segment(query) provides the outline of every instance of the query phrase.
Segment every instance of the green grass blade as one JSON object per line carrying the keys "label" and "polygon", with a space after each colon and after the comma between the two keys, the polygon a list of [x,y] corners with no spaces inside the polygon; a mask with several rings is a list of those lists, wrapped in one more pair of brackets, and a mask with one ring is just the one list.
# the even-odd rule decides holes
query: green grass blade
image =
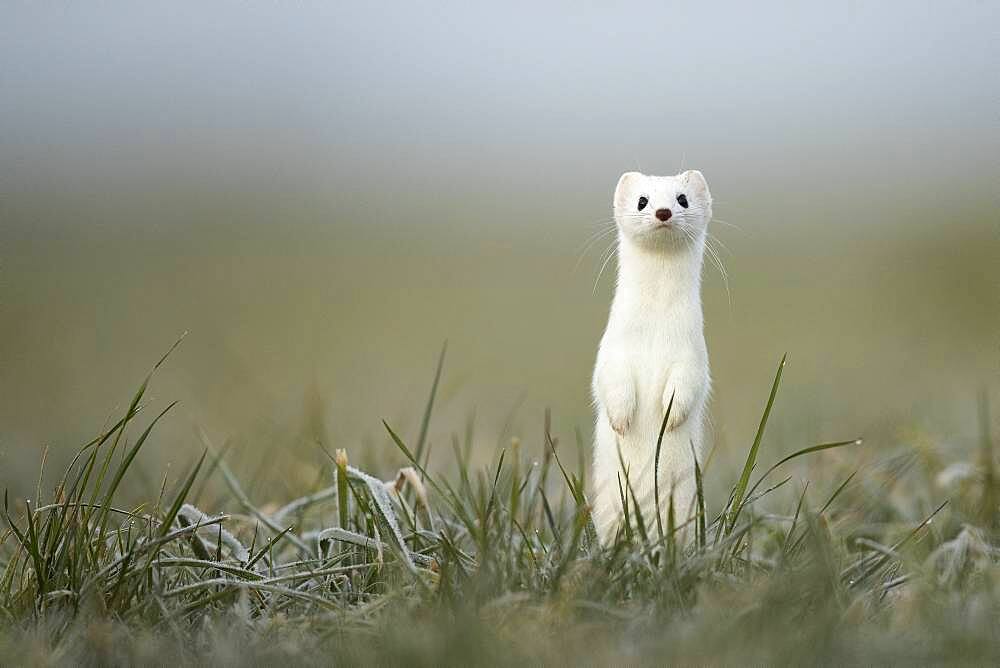
{"label": "green grass blade", "polygon": [[274,536],[254,555],[250,557],[244,567],[245,569],[249,570],[253,566],[266,554],[271,550],[273,546],[287,534],[293,528],[292,524]]}
{"label": "green grass blade", "polygon": [[702,473],[695,450],[693,440],[690,444],[694,465],[696,489],[696,541],[698,546],[701,550],[705,550],[707,539],[706,514],[704,496],[704,491]]}
{"label": "green grass blade", "polygon": [[422,418],[419,434],[414,453],[416,460],[426,464],[423,458],[431,416],[442,372],[447,349],[447,341],[445,341],[442,346],[437,365],[434,378]]}
{"label": "green grass blade", "polygon": [[786,535],[782,544],[781,553],[782,557],[787,557],[790,540],[797,526],[798,521],[807,491],[808,490],[809,482],[807,481],[803,488],[798,501],[791,525]]}
{"label": "green grass blade", "polygon": [[730,515],[727,524],[727,533],[733,529],[742,508],[742,504],[752,470],[755,464],[762,439],[774,402],[786,361],[787,354],[782,357],[777,369],[766,406],[753,442],[734,492]]}
{"label": "green grass blade", "polygon": [[856,470],[849,475],[833,493],[827,501],[817,513],[821,515],[831,506],[834,501],[854,478],[858,471]]}
{"label": "green grass blade", "polygon": [[169,531],[174,519],[184,503],[197,476],[206,458],[208,452],[206,448],[195,466],[188,476],[184,484],[174,500],[170,508],[163,519],[160,531],[160,536],[164,535]]}
{"label": "green grass blade", "polygon": [[[551,453],[552,458],[556,463],[578,507],[585,504],[586,501],[579,489],[574,485],[570,476],[561,461],[556,450],[556,441],[552,438],[548,429],[546,428],[545,437],[547,448],[547,452]],[[544,482],[544,475],[542,479]]]}
{"label": "green grass blade", "polygon": [[[103,527],[105,523],[112,499],[125,474],[148,437],[159,420],[167,414],[178,402],[174,401],[167,406],[147,427],[130,449],[116,470],[114,476],[105,493],[99,512],[97,524]],[[110,459],[110,450],[108,457]]]}
{"label": "green grass blade", "polygon": [[850,445],[859,445],[863,442],[860,438],[847,441],[843,441],[821,444],[802,449],[791,454],[783,458],[769,468],[754,484],[745,496],[750,497],[757,488],[768,475],[785,463],[796,458],[804,455],[831,449],[839,448]]}
{"label": "green grass blade", "polygon": [[496,492],[506,453],[506,450],[502,450],[500,454],[488,502],[483,519],[483,529],[486,530],[496,498]]}
{"label": "green grass blade", "polygon": [[654,459],[654,504],[656,515],[656,519],[658,534],[658,538],[661,542],[664,537],[660,508],[659,473],[659,463],[663,439],[671,412],[675,397],[676,391],[673,391],[661,424],[656,444]]}
{"label": "green grass blade", "polygon": [[423,479],[427,481],[436,492],[448,503],[459,518],[470,528],[476,525],[462,504],[459,496],[446,481],[439,484],[427,471],[387,422],[383,418],[382,423],[389,434],[391,439],[420,473]]}

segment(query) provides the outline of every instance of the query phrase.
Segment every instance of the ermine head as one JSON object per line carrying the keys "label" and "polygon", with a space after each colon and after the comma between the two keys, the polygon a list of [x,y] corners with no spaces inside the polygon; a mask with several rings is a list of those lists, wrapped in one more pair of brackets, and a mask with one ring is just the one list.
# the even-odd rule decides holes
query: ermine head
{"label": "ermine head", "polygon": [[613,201],[614,217],[621,233],[635,244],[651,248],[674,248],[693,244],[703,236],[712,215],[712,200],[707,184],[700,171],[689,170],[675,176],[651,176],[635,172],[628,172],[622,175],[616,188]]}

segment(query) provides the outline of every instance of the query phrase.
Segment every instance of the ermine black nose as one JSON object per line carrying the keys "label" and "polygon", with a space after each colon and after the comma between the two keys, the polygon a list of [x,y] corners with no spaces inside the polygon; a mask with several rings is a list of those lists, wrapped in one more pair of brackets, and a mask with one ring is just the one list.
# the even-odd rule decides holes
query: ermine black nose
{"label": "ermine black nose", "polygon": [[656,218],[662,221],[666,222],[672,217],[672,213],[670,209],[658,209],[655,213]]}

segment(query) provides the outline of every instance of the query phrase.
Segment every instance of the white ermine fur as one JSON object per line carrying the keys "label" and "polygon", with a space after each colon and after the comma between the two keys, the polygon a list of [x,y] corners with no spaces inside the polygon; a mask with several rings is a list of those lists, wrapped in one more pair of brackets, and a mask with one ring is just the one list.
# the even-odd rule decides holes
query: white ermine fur
{"label": "white ermine fur", "polygon": [[[678,526],[694,514],[694,456],[700,461],[710,380],[700,293],[703,255],[712,202],[706,181],[700,171],[690,170],[676,176],[657,177],[629,171],[620,177],[612,202],[618,231],[618,279],[609,319],[598,351],[592,387],[596,416],[592,506],[596,529],[603,544],[612,543],[624,520],[623,494],[627,500],[630,519],[634,525],[636,502],[648,530],[655,533],[657,507],[665,529],[671,494]],[[654,466],[657,438],[672,395],[673,402],[662,443],[659,464],[659,504],[654,493]]]}

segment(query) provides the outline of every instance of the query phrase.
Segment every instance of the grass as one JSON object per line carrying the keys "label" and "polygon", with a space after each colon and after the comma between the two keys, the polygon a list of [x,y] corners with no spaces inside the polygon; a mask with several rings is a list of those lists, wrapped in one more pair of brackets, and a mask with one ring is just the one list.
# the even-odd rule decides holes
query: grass
{"label": "grass", "polygon": [[[454,442],[451,461],[431,461],[427,433],[445,352],[443,348],[416,443],[410,447],[387,422],[385,430],[409,464],[386,482],[351,465],[351,449],[332,452],[323,483],[280,506],[249,498],[222,453],[203,436],[205,451],[171,492],[164,485],[144,505],[126,506],[120,489],[153,428],[171,407],[145,421],[147,377],[120,420],[80,450],[48,501],[3,499],[7,529],[0,537],[0,654],[6,663],[83,664],[253,663],[514,664],[693,663],[994,663],[1000,652],[994,630],[1000,615],[1000,519],[995,459],[986,400],[982,401],[982,446],[971,460],[947,463],[919,451],[897,450],[861,470],[839,469],[855,457],[832,459],[826,451],[867,448],[854,438],[805,448],[780,459],[753,481],[785,363],[780,364],[740,475],[721,504],[706,498],[704,480],[712,471],[697,469],[697,507],[688,512],[670,505],[665,518],[643,518],[635,506],[616,544],[602,549],[594,538],[584,481],[585,444],[577,437],[579,453],[565,448],[547,425],[532,458],[517,438],[484,470],[471,470],[468,443]],[[791,460],[807,456],[823,459],[822,476],[789,497],[792,477],[771,480]],[[195,508],[192,491],[199,478],[225,486],[237,512]]]}

